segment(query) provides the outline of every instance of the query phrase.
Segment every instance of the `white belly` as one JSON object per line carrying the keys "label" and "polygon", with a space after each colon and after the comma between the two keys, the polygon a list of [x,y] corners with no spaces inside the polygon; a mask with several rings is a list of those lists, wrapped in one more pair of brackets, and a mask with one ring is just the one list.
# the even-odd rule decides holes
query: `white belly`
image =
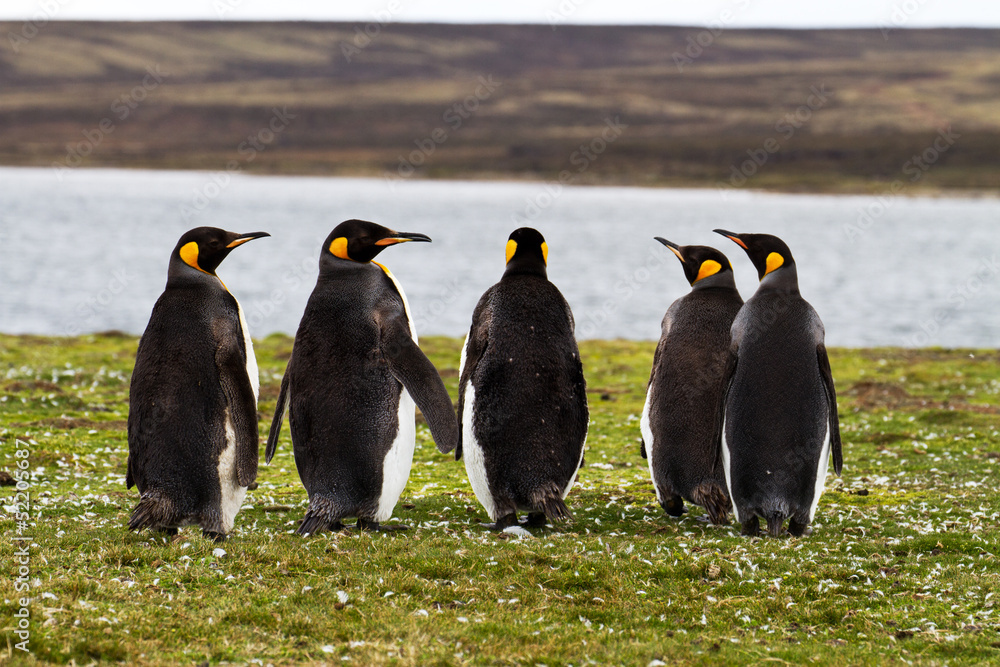
{"label": "white belly", "polygon": [[415,444],[415,403],[406,390],[402,387],[399,399],[398,416],[398,429],[396,437],[383,462],[383,484],[375,520],[381,522],[389,519],[396,504],[406,485],[411,467]]}
{"label": "white belly", "polygon": [[236,466],[236,436],[230,415],[229,408],[225,410],[225,448],[219,458],[217,471],[220,485],[221,495],[220,510],[223,528],[227,534],[232,530],[235,518],[240,509],[248,487],[241,486],[238,481]]}
{"label": "white belly", "polygon": [[812,523],[820,497],[825,489],[825,480],[827,475],[830,452],[830,436],[829,423],[827,423],[827,429],[817,469],[814,494],[810,508],[809,519]]}
{"label": "white belly", "polygon": [[[731,476],[730,453],[726,436],[726,420],[724,416],[722,428],[721,449],[726,482],[730,497],[734,499],[731,480]],[[739,513],[738,505],[733,501],[733,511],[736,522],[742,522]]]}
{"label": "white belly", "polygon": [[640,429],[645,447],[649,471],[657,500],[662,504],[663,500],[654,472],[654,436],[651,429],[649,415],[653,398],[652,397],[652,385],[649,387],[640,422]]}
{"label": "white belly", "polygon": [[462,436],[463,457],[468,477],[475,495],[484,508],[491,519],[495,521],[499,518],[496,514],[496,506],[489,486],[483,450],[476,438],[473,430],[475,390],[470,381],[465,388],[463,411]]}
{"label": "white belly", "polygon": [[584,440],[581,447],[580,457],[575,470],[562,494],[563,500],[567,497],[576,481],[578,476],[578,472],[582,464],[584,459],[587,434],[589,431],[589,421],[587,427],[587,432],[585,432]]}

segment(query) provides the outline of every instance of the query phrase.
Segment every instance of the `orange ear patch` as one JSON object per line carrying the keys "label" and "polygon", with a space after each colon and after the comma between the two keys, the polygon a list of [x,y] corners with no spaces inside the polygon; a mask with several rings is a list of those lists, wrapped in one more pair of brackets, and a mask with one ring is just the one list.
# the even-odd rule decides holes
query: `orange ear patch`
{"label": "orange ear patch", "polygon": [[704,278],[714,275],[722,269],[722,265],[718,262],[714,260],[705,260],[701,265],[697,276],[694,282],[698,282]]}
{"label": "orange ear patch", "polygon": [[352,259],[348,256],[347,251],[348,241],[346,237],[338,237],[331,242],[329,249],[332,255],[342,259]]}
{"label": "orange ear patch", "polygon": [[509,263],[515,254],[517,249],[517,242],[513,240],[508,240],[506,247],[506,263]]}
{"label": "orange ear patch", "polygon": [[771,252],[766,259],[766,270],[764,276],[779,268],[784,264],[784,259],[782,255],[776,252]]}
{"label": "orange ear patch", "polygon": [[191,241],[180,248],[179,253],[180,256],[183,261],[190,266],[200,271],[205,272],[198,264],[199,248],[197,242]]}

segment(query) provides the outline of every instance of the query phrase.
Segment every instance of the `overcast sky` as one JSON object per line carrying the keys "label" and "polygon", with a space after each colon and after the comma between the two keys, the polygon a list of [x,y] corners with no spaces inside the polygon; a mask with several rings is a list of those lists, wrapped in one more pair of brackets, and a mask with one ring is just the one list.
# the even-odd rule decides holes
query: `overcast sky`
{"label": "overcast sky", "polygon": [[808,0],[703,0],[699,2],[651,0],[504,0],[500,2],[478,2],[471,0],[356,0],[351,2],[322,0],[176,0],[165,2],[145,2],[141,0],[0,0],[0,19],[15,20],[43,19],[68,20],[177,20],[181,19],[238,20],[320,20],[365,22],[374,20],[482,23],[486,22],[559,24],[563,23],[618,24],[721,25],[728,27],[1000,27],[1000,3],[995,0],[840,0],[815,2]]}

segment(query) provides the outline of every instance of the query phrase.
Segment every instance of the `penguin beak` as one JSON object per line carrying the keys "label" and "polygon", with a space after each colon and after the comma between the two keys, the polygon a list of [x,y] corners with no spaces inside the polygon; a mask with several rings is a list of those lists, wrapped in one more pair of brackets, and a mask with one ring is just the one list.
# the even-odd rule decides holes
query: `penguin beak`
{"label": "penguin beak", "polygon": [[661,237],[654,237],[655,240],[659,242],[665,246],[674,253],[683,264],[685,261],[680,250],[680,246]]}
{"label": "penguin beak", "polygon": [[741,240],[740,235],[735,233],[720,229],[715,229],[714,232],[724,236],[728,238],[735,243],[740,246],[745,250],[749,250],[749,249],[745,242]]}
{"label": "penguin beak", "polygon": [[388,246],[411,241],[426,242],[431,242],[431,238],[423,234],[417,233],[391,232],[393,235],[389,237],[381,239],[375,242],[375,245],[380,246]]}
{"label": "penguin beak", "polygon": [[257,238],[268,237],[271,235],[266,232],[253,232],[236,236],[226,247],[230,249],[235,248],[247,242]]}

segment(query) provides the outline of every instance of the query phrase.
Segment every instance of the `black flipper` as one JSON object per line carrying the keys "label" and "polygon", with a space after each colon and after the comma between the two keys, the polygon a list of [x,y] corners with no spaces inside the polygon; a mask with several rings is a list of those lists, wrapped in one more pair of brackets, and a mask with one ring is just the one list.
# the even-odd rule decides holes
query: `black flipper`
{"label": "black flipper", "polygon": [[472,323],[465,347],[465,361],[459,382],[459,397],[457,410],[459,433],[458,447],[456,449],[456,460],[460,460],[462,456],[462,423],[464,416],[465,388],[470,381],[477,366],[489,344],[489,328],[491,320],[491,311],[488,305],[492,288],[483,295],[473,313]]}
{"label": "black flipper", "polygon": [[[144,470],[148,459],[149,453],[146,443],[148,436],[144,431],[144,425],[155,423],[157,414],[155,400],[142,401],[132,389],[140,380],[133,370],[129,396],[130,400],[127,423],[127,436],[129,451],[127,466],[126,484],[128,489],[138,485],[140,492],[146,489]],[[137,360],[143,350],[143,339],[140,339]]]}
{"label": "black flipper", "polygon": [[213,331],[217,344],[215,360],[223,393],[226,399],[236,438],[236,458],[237,478],[241,486],[248,486],[256,479],[259,451],[259,435],[257,419],[257,403],[247,370],[247,352],[244,348],[243,330],[233,319],[219,317],[213,321]]}
{"label": "black flipper", "polygon": [[843,462],[842,455],[842,446],[839,428],[839,419],[835,387],[827,351],[824,344],[820,343],[817,347],[817,354],[820,372],[824,382],[829,408],[829,423],[831,452],[833,457],[834,471],[840,476]]}
{"label": "black flipper", "polygon": [[276,452],[278,440],[284,417],[288,395],[289,383],[289,377],[287,368],[282,380],[273,418],[271,424],[265,454],[265,462],[269,464]]}
{"label": "black flipper", "polygon": [[135,483],[133,476],[132,467],[132,456],[130,455],[127,460],[127,470],[126,481],[127,489],[131,489]]}
{"label": "black flipper", "polygon": [[439,451],[447,453],[457,448],[459,433],[453,405],[442,380],[436,369],[413,340],[405,317],[396,317],[382,323],[380,351],[392,374],[404,387],[420,408],[427,422]]}

